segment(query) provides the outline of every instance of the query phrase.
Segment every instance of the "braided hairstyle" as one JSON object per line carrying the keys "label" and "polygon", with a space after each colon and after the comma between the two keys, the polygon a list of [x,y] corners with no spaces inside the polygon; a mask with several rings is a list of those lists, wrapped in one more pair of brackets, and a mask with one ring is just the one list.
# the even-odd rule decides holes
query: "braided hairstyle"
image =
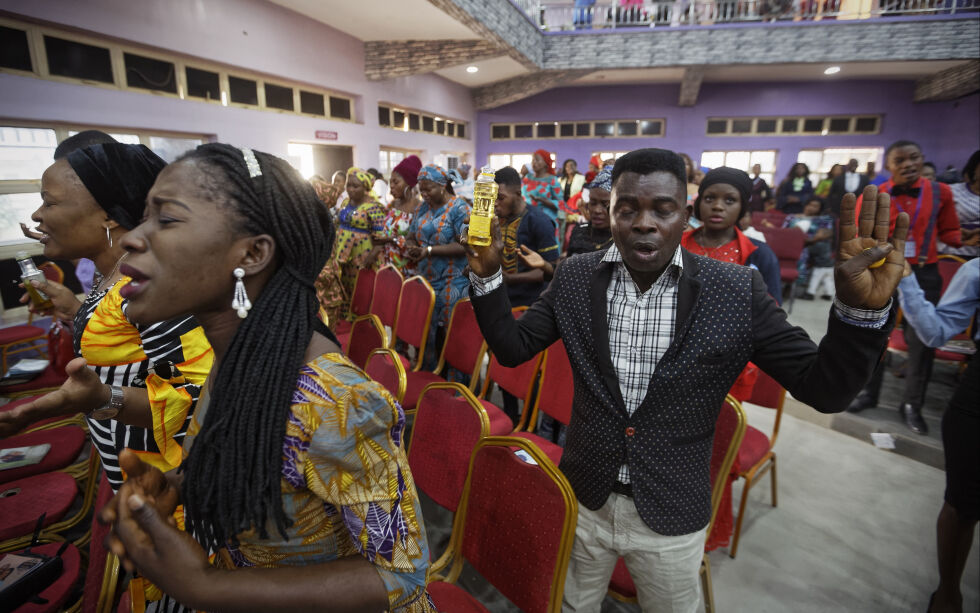
{"label": "braided hairstyle", "polygon": [[216,372],[211,373],[209,387],[210,399],[206,417],[183,466],[186,473],[182,487],[187,529],[203,545],[215,549],[235,540],[236,533],[255,528],[262,538],[268,538],[267,522],[271,521],[284,537],[289,523],[282,507],[280,483],[283,460],[283,444],[292,395],[313,332],[318,305],[313,282],[329,256],[334,238],[334,226],[314,190],[287,162],[266,153],[254,152],[262,175],[251,177],[242,150],[225,144],[205,144],[180,158],[195,161],[206,175],[202,185],[210,199],[228,208],[234,231],[241,236],[268,234],[275,240],[275,271],[235,334]]}

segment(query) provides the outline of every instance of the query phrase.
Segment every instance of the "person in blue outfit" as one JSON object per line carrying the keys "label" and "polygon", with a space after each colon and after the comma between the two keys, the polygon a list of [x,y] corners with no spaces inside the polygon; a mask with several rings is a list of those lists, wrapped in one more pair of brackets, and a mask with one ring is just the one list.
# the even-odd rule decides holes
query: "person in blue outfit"
{"label": "person in blue outfit", "polygon": [[[938,588],[931,597],[928,612],[962,611],[961,578],[969,555],[976,525],[980,516],[980,407],[976,401],[980,396],[980,358],[974,353],[957,389],[942,418],[942,427],[946,472],[945,500],[937,521],[937,551],[940,580]],[[960,267],[937,306],[929,302],[907,263],[906,275],[899,284],[900,302],[905,317],[925,345],[929,347],[939,347],[966,328],[980,312],[980,259],[972,259]],[[980,341],[980,330],[974,329],[974,343]]]}
{"label": "person in blue outfit", "polygon": [[435,303],[426,351],[424,367],[428,369],[435,367],[448,325],[453,305],[467,295],[469,282],[463,271],[466,266],[465,248],[458,242],[470,210],[469,205],[461,198],[455,195],[449,173],[437,165],[426,165],[418,174],[418,188],[423,201],[410,224],[407,236],[407,255],[418,274],[427,280],[435,292]]}

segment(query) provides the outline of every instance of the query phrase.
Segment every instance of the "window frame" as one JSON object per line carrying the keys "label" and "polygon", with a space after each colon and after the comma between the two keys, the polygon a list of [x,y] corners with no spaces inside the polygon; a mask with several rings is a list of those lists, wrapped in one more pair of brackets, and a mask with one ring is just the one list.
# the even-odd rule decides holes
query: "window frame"
{"label": "window frame", "polygon": [[[497,141],[562,140],[605,139],[642,139],[661,138],[666,135],[666,117],[644,117],[642,118],[632,118],[581,120],[527,121],[497,122],[491,122],[490,127],[490,141]],[[660,134],[652,135],[641,134],[640,122],[655,122],[660,125]],[[613,135],[596,135],[595,128],[596,123],[613,124]],[[620,123],[635,123],[637,133],[634,135],[619,135],[619,127]],[[493,138],[493,128],[498,126],[509,126],[511,136],[507,138]],[[532,136],[518,137],[514,135],[516,126],[523,126],[532,124]],[[542,125],[553,125],[555,129],[555,136],[541,136],[538,128]],[[588,124],[588,135],[577,135],[579,125]],[[562,136],[562,126],[570,126],[572,136]]]}
{"label": "window frame", "polygon": [[739,149],[713,149],[703,150],[696,161],[699,167],[704,166],[703,161],[704,154],[723,154],[725,162],[723,165],[727,165],[727,158],[730,153],[749,153],[749,168],[741,169],[750,174],[752,163],[752,154],[759,153],[772,153],[773,164],[771,169],[763,168],[759,176],[766,180],[770,187],[774,187],[773,182],[777,180],[776,173],[778,167],[778,163],[780,150],[775,148],[755,149],[737,148]]}
{"label": "window frame", "polygon": [[[876,135],[881,133],[882,122],[885,115],[881,113],[865,113],[852,115],[840,114],[790,116],[724,117],[709,116],[705,118],[704,135],[708,137],[733,137],[737,138],[752,137],[820,136],[869,135]],[[856,129],[858,119],[873,119],[877,122],[875,131],[860,131]],[[830,131],[830,125],[832,120],[848,119],[848,131]],[[776,132],[758,132],[758,121],[770,121],[776,121]],[[734,125],[736,121],[747,121],[751,121],[751,129],[747,132],[734,132]],[[804,127],[807,121],[821,120],[821,131],[805,131]],[[711,122],[724,121],[726,125],[724,132],[710,132],[708,128]],[[796,121],[796,129],[792,131],[784,131],[783,126],[786,121]]]}

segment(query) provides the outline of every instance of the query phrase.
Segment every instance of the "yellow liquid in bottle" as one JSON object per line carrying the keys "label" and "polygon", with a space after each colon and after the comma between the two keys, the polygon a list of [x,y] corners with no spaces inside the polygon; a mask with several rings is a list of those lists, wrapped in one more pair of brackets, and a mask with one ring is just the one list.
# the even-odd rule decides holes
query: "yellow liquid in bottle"
{"label": "yellow liquid in bottle", "polygon": [[474,194],[473,205],[470,217],[468,236],[468,243],[477,246],[489,246],[492,241],[492,222],[494,215],[494,209],[499,187],[494,180],[493,173],[487,174],[488,169],[484,169],[474,186]]}
{"label": "yellow liquid in bottle", "polygon": [[32,280],[36,280],[43,283],[45,279],[42,273],[33,279],[26,276],[21,278],[25,288],[31,299],[31,301],[36,309],[41,310],[45,310],[53,308],[53,304],[49,297],[38,290],[29,282]]}

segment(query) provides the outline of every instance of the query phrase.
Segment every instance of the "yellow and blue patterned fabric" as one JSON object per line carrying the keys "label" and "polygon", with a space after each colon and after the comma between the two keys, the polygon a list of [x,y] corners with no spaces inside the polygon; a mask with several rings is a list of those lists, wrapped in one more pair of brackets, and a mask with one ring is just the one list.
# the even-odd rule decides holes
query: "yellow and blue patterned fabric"
{"label": "yellow and blue patterned fabric", "polygon": [[[287,516],[292,522],[285,541],[271,522],[267,529],[272,538],[262,540],[254,529],[237,535],[238,545],[228,547],[229,558],[236,567],[277,567],[319,564],[358,554],[373,564],[388,591],[390,610],[399,613],[426,613],[436,611],[425,590],[429,556],[421,509],[403,445],[405,417],[401,407],[387,391],[340,354],[325,354],[302,367],[292,399],[283,446],[282,501]],[[185,453],[189,450],[208,410],[206,389],[188,433]]]}

